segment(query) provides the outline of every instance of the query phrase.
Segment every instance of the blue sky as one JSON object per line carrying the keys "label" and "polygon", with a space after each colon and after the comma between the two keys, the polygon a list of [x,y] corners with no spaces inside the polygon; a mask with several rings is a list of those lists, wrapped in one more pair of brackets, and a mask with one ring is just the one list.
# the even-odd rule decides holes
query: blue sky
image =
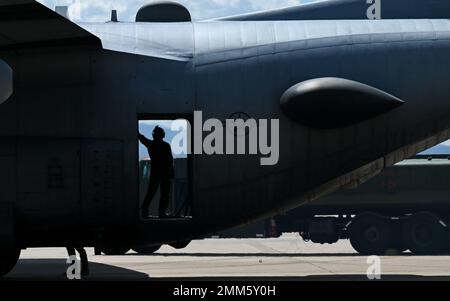
{"label": "blue sky", "polygon": [[[69,11],[71,19],[75,21],[98,22],[102,22],[108,20],[112,9],[118,9],[119,21],[132,21],[140,7],[153,1],[148,0],[37,0],[47,6],[54,9],[55,5],[70,5]],[[190,11],[195,20],[226,16],[250,12],[292,6],[313,1],[315,0],[179,0],[178,2],[186,6]]]}
{"label": "blue sky", "polygon": [[[139,121],[139,132],[148,138],[152,140],[152,133],[156,125],[157,126],[162,127],[166,133],[165,142],[171,143],[176,135],[180,134],[182,135],[183,141],[187,142],[187,122],[179,120],[175,124],[171,121],[165,120],[166,121],[161,120],[159,121]],[[172,145],[172,151],[175,158],[185,158],[187,155],[187,144],[181,144],[182,143],[178,144],[180,147],[178,151],[173,148],[177,146]],[[144,145],[139,142],[139,159],[141,160],[148,157],[148,152]],[[174,126],[174,129],[171,128]]]}

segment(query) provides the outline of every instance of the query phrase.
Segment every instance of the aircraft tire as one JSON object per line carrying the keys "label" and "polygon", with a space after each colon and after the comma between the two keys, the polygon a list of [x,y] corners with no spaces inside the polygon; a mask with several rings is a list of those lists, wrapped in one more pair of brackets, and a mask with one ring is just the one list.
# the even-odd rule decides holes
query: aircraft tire
{"label": "aircraft tire", "polygon": [[108,256],[114,256],[125,255],[129,250],[130,252],[130,248],[124,247],[104,247],[102,250],[103,253]]}
{"label": "aircraft tire", "polygon": [[150,246],[141,246],[133,248],[133,252],[134,251],[139,254],[146,255],[152,254],[156,252],[160,249],[162,245],[155,245],[157,246],[152,245]]}
{"label": "aircraft tire", "polygon": [[412,215],[405,223],[403,229],[403,238],[405,246],[413,253],[417,255],[430,255],[443,254],[446,250],[448,243],[448,230],[446,227],[436,215],[427,212],[423,212]]}
{"label": "aircraft tire", "polygon": [[0,252],[0,277],[2,277],[9,273],[15,266],[17,263],[20,256],[21,251],[22,250],[18,249],[13,250],[15,251],[3,253],[5,252]]}
{"label": "aircraft tire", "polygon": [[181,242],[177,242],[170,244],[170,246],[176,249],[183,249],[187,247],[190,243],[192,241],[179,241]]}
{"label": "aircraft tire", "polygon": [[390,224],[388,219],[373,213],[364,213],[357,216],[352,222],[349,227],[349,236],[352,247],[361,255],[385,255],[392,245],[393,237]]}

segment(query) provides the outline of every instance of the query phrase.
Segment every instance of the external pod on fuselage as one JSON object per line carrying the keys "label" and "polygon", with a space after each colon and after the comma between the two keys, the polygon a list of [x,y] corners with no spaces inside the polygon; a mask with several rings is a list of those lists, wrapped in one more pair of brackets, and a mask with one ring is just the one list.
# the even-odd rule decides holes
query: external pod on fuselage
{"label": "external pod on fuselage", "polygon": [[281,97],[281,107],[284,113],[291,119],[304,126],[313,128],[324,129],[329,129],[345,127],[365,121],[396,108],[404,103],[401,99],[375,88],[358,82],[340,78],[328,77],[330,78],[319,78],[305,81],[295,85],[287,90]]}
{"label": "external pod on fuselage", "polygon": [[169,1],[162,1],[160,2],[154,2],[144,6],[140,8],[136,16],[136,22],[189,22],[192,20],[191,15],[188,9],[182,5],[178,3]]}

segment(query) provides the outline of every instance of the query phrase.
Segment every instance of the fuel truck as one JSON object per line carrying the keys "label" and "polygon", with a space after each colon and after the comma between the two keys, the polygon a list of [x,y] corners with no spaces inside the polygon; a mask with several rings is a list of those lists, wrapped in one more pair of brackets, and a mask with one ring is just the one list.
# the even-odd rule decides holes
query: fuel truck
{"label": "fuel truck", "polygon": [[298,232],[304,240],[322,244],[333,244],[342,239],[349,239],[352,246],[359,253],[365,255],[376,255],[397,254],[408,250],[417,255],[443,254],[449,251],[450,204],[450,155],[419,155],[388,168],[379,175],[356,188],[347,188],[308,204],[268,220],[263,223],[223,233],[221,237],[252,236],[275,237],[288,232]]}

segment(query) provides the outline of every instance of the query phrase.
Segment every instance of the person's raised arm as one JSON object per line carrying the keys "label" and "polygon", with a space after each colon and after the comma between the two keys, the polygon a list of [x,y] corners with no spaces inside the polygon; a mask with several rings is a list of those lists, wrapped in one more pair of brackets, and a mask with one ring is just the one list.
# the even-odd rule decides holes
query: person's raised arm
{"label": "person's raised arm", "polygon": [[140,142],[148,148],[151,144],[151,140],[150,140],[140,133],[138,133],[138,138]]}

